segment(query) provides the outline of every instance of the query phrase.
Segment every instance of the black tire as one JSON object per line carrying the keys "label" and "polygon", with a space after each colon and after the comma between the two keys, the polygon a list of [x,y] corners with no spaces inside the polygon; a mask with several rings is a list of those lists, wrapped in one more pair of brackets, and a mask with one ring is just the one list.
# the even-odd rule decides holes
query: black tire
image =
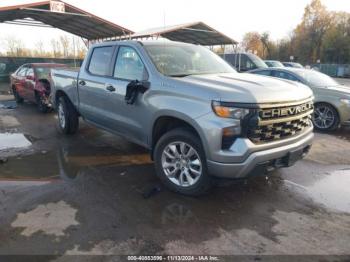
{"label": "black tire", "polygon": [[[156,144],[154,152],[155,167],[157,175],[166,187],[175,192],[191,196],[197,196],[202,195],[208,192],[212,186],[212,180],[208,173],[206,160],[205,153],[203,149],[202,144],[199,138],[190,131],[182,128],[178,128],[170,131],[165,134],[160,138]],[[166,174],[163,168],[162,163],[162,158],[163,152],[167,146],[171,144],[178,142],[184,142],[189,145],[195,150],[199,157],[202,165],[201,170],[202,170],[201,174],[196,182],[192,185],[186,187],[180,186],[171,181]]]}
{"label": "black tire", "polygon": [[41,96],[39,95],[41,94],[35,93],[36,102],[38,110],[42,113],[47,113],[49,110],[49,108],[43,100]]}
{"label": "black tire", "polygon": [[[316,103],[315,106],[313,120],[314,128],[319,131],[333,131],[337,129],[339,127],[340,123],[340,118],[338,113],[336,109],[331,105],[327,103]],[[324,109],[327,109],[327,116],[332,117],[334,118],[332,119],[334,120],[323,123],[322,122],[319,117],[320,117],[320,113],[325,112]]]}
{"label": "black tire", "polygon": [[[57,109],[58,120],[58,124],[60,131],[64,134],[75,134],[77,131],[79,127],[79,116],[74,106],[66,96],[61,96],[58,98]],[[63,110],[62,112],[59,110]],[[61,120],[64,119],[64,121]]]}
{"label": "black tire", "polygon": [[16,103],[21,104],[19,103],[23,103],[24,99],[21,97],[20,96],[17,91],[15,87],[12,87],[12,90]]}

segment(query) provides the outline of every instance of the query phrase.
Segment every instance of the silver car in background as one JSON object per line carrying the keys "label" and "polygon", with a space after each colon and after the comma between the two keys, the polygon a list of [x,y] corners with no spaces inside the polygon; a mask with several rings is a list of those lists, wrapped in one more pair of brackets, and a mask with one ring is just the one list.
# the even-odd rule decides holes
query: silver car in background
{"label": "silver car in background", "polygon": [[285,67],[280,61],[274,60],[264,60],[265,64],[269,67],[283,67],[281,68]]}
{"label": "silver car in background", "polygon": [[250,71],[250,73],[280,78],[303,83],[311,88],[315,97],[315,106],[313,122],[316,129],[324,131],[329,131],[337,129],[341,125],[350,125],[350,87],[342,85],[332,78],[322,73],[313,70],[294,68],[269,68],[265,69],[261,69]]}

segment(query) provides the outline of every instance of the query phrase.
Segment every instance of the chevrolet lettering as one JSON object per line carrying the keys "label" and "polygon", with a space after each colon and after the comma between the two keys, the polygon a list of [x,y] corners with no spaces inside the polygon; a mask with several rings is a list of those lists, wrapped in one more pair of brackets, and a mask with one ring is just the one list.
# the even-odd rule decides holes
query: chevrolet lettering
{"label": "chevrolet lettering", "polygon": [[301,105],[287,107],[281,108],[264,109],[260,112],[260,116],[262,119],[266,119],[284,117],[292,116],[301,114],[308,111],[313,110],[313,104],[312,102],[308,102]]}

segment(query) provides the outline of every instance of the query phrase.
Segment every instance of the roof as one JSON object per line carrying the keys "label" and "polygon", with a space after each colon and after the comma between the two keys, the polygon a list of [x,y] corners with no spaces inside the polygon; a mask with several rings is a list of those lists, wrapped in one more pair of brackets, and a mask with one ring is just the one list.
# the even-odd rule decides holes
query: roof
{"label": "roof", "polygon": [[[133,31],[91,14],[76,7],[61,1],[45,1],[41,2],[5,7],[0,7],[0,23],[5,23],[31,26],[52,27],[57,28],[89,40],[103,39],[122,36],[133,33]],[[63,9],[52,9],[53,5],[58,3]]]}
{"label": "roof", "polygon": [[237,42],[231,38],[225,35],[202,22],[196,22],[192,23],[188,23],[179,25],[163,27],[150,29],[143,31],[138,32],[130,36],[131,39],[143,38],[152,37],[162,37],[166,38],[170,40],[202,45],[209,46],[219,45],[236,44]]}

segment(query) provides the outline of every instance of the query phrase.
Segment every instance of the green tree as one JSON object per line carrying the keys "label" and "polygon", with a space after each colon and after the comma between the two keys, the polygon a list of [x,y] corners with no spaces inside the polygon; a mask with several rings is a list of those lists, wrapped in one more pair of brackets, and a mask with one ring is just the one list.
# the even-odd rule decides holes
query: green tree
{"label": "green tree", "polygon": [[333,63],[350,63],[350,14],[343,12],[332,12],[331,16],[332,20],[330,27],[327,31],[324,37],[322,48],[322,53],[321,57],[322,61],[325,61]]}
{"label": "green tree", "polygon": [[321,57],[321,49],[324,37],[326,33],[330,26],[332,19],[330,14],[324,5],[322,5],[321,0],[312,0],[310,4],[306,6],[304,14],[301,22],[294,31],[295,36],[294,43],[295,50],[298,57],[304,62],[314,62]]}
{"label": "green tree", "polygon": [[261,39],[261,35],[257,32],[249,32],[244,35],[243,40],[241,44],[244,49],[253,53],[256,53],[258,56],[263,57],[263,45]]}

